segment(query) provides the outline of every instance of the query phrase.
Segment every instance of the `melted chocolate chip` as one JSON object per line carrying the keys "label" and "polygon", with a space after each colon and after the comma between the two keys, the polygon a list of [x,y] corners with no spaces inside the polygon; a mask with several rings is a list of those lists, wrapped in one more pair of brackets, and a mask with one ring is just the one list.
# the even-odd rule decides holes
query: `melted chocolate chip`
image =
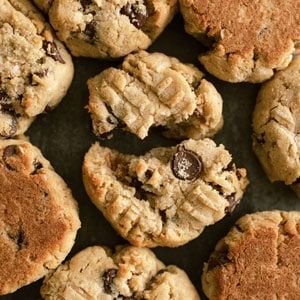
{"label": "melted chocolate chip", "polygon": [[149,16],[147,6],[145,5],[143,5],[137,1],[133,4],[131,4],[127,3],[124,7],[121,8],[120,12],[122,15],[126,15],[130,20],[130,21],[136,28],[140,29],[145,24],[148,17]]}
{"label": "melted chocolate chip", "polygon": [[90,39],[94,39],[96,35],[96,27],[97,23],[95,21],[91,21],[91,22],[87,24],[85,29],[84,32]]}
{"label": "melted chocolate chip", "polygon": [[230,262],[230,260],[228,258],[228,249],[224,249],[222,252],[218,252],[215,256],[211,257],[210,258],[208,262],[208,271],[209,271],[217,267],[219,267],[226,264]]}
{"label": "melted chocolate chip", "polygon": [[105,293],[110,294],[112,293],[112,289],[111,286],[115,277],[116,277],[117,271],[117,269],[110,269],[106,271],[105,271],[103,275],[102,276],[104,288]]}
{"label": "melted chocolate chip", "polygon": [[234,209],[238,203],[238,202],[235,198],[235,194],[231,194],[233,195],[230,195],[227,197],[226,198],[229,203],[229,206],[225,208],[225,213],[232,213]]}
{"label": "melted chocolate chip", "polygon": [[202,170],[202,163],[200,158],[195,152],[188,150],[185,149],[184,146],[179,146],[177,151],[174,155],[172,161],[172,170],[174,174],[178,179],[185,180],[194,180],[198,178],[199,177]]}
{"label": "melted chocolate chip", "polygon": [[4,90],[0,90],[0,103],[5,103],[10,101],[10,97],[8,95]]}
{"label": "melted chocolate chip", "polygon": [[43,41],[43,47],[46,52],[47,55],[52,58],[56,61],[61,62],[59,63],[65,64],[65,62],[61,56],[58,50],[57,46],[55,42]]}
{"label": "melted chocolate chip", "polygon": [[11,170],[15,170],[15,168],[11,165],[9,164],[8,159],[12,156],[14,156],[18,154],[18,146],[16,145],[10,145],[6,147],[3,152],[2,158],[7,168],[7,169]]}

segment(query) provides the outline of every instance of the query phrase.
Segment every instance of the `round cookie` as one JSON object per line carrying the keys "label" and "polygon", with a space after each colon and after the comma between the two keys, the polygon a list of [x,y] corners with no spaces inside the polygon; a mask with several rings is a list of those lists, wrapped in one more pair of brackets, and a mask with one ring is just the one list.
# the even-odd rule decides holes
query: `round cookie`
{"label": "round cookie", "polygon": [[195,300],[200,300],[196,290],[190,281],[186,273],[177,267],[172,265],[166,267],[163,263],[156,258],[153,252],[145,248],[138,248],[130,246],[124,247],[117,247],[116,252],[112,253],[109,249],[97,246],[87,248],[76,255],[69,261],[62,265],[53,273],[47,276],[41,289],[41,294],[43,298],[47,300],[62,299],[66,300],[81,299],[88,299],[92,300],[101,299],[124,299],[139,300],[144,299],[169,300],[180,300],[184,299]]}
{"label": "round cookie", "polygon": [[233,1],[215,0],[210,1],[206,0],[202,1],[194,0],[180,0],[180,6],[185,22],[185,30],[209,47],[210,51],[199,56],[201,62],[210,73],[223,80],[231,82],[241,82],[246,81],[255,83],[264,81],[272,77],[275,71],[287,67],[292,59],[292,55],[296,50],[297,44],[300,39],[300,0],[291,1],[281,0],[271,0],[247,1],[237,0]]}
{"label": "round cookie", "polygon": [[289,185],[293,184],[297,191],[299,190],[300,166],[299,150],[300,146],[300,56],[296,56],[288,68],[277,73],[274,78],[263,85],[259,93],[256,106],[253,115],[253,148],[265,171],[271,181],[282,181]]}
{"label": "round cookie", "polygon": [[53,0],[49,13],[50,22],[55,29],[60,40],[64,42],[71,51],[74,56],[82,56],[105,59],[111,59],[121,57],[140,49],[147,49],[165,28],[172,19],[176,11],[177,5],[177,0],[107,0],[103,1],[97,0]]}
{"label": "round cookie", "polygon": [[92,146],[85,157],[83,165],[83,180],[88,194],[93,202],[118,232],[133,245],[141,247],[150,247],[163,246],[174,247],[182,245],[199,236],[205,227],[217,222],[234,209],[241,199],[248,182],[245,169],[237,169],[231,160],[231,155],[225,150],[223,145],[217,146],[210,138],[198,141],[192,140],[184,141],[176,147],[154,149],[142,156],[137,156],[121,154],[116,151],[102,147],[97,143]]}
{"label": "round cookie", "polygon": [[25,0],[20,1],[14,0],[0,0],[0,38],[1,42],[0,53],[0,138],[6,138],[24,133],[37,115],[50,110],[59,103],[67,91],[73,77],[73,66],[71,58],[61,43],[54,37],[49,26],[40,14],[29,1]]}
{"label": "round cookie", "polygon": [[47,13],[48,12],[53,1],[54,0],[33,0],[33,1],[40,10],[41,10],[45,13]]}
{"label": "round cookie", "polygon": [[87,81],[90,94],[88,108],[92,117],[94,133],[99,136],[106,135],[115,128],[120,126],[136,135],[142,139],[146,137],[150,128],[156,126],[163,126],[167,128],[166,136],[177,138],[189,138],[198,139],[214,135],[223,126],[222,107],[222,98],[211,83],[203,79],[203,74],[193,65],[181,63],[178,59],[159,53],[148,53],[144,50],[134,54],[127,55],[120,68],[109,68]]}
{"label": "round cookie", "polygon": [[11,293],[23,286],[31,283],[39,279],[58,266],[65,258],[73,246],[77,231],[80,226],[77,205],[64,181],[55,173],[50,164],[36,147],[25,141],[17,140],[1,140],[0,145],[0,263],[0,295]]}
{"label": "round cookie", "polygon": [[298,299],[300,294],[300,255],[299,251],[300,245],[300,212],[268,211],[270,212],[260,212],[247,215],[238,220],[226,237],[221,240],[217,245],[208,262],[204,266],[202,277],[202,286],[206,295],[210,300],[225,299]]}

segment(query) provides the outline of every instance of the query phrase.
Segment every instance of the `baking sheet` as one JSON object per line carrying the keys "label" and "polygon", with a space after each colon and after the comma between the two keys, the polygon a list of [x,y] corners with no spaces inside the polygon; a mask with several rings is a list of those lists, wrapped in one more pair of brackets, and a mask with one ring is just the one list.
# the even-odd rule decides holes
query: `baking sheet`
{"label": "baking sheet", "polygon": [[[254,107],[259,85],[243,84],[227,84],[207,75],[206,78],[214,83],[224,100],[224,112],[225,124],[220,133],[214,138],[217,143],[223,143],[233,156],[237,166],[242,166],[247,168],[250,180],[250,184],[244,197],[233,213],[218,223],[206,229],[201,236],[184,246],[175,249],[163,248],[157,248],[153,250],[165,264],[175,264],[185,270],[198,290],[202,299],[206,299],[202,292],[200,279],[203,264],[208,258],[218,240],[223,237],[238,218],[245,214],[257,211],[277,209],[294,210],[300,210],[300,202],[289,188],[280,183],[272,184],[268,181],[252,151],[251,144],[251,115]],[[71,189],[79,204],[82,226],[78,234],[76,242],[69,257],[88,246],[99,244],[113,247],[118,244],[126,243],[112,228],[102,215],[89,200],[84,188],[81,177],[81,166],[84,155],[88,149],[97,139],[92,133],[90,117],[84,108],[88,100],[87,79],[97,74],[108,67],[117,65],[122,61],[108,62],[83,58],[74,58],[75,70],[75,78],[67,95],[59,106],[49,114],[38,117],[28,132],[31,142],[41,149],[45,157],[50,160],[57,173],[63,177]],[[198,55],[203,49],[198,42],[184,32],[182,18],[178,15],[151,48],[149,52],[158,51],[179,58],[182,62],[193,63],[203,70],[197,60]],[[158,130],[153,129],[145,140],[141,141],[131,134],[116,130],[112,140],[100,140],[101,144],[127,153],[140,154],[154,147],[174,145],[178,142],[165,139]],[[42,280],[23,288],[13,294],[0,297],[0,299],[15,300],[40,299],[39,290]]]}

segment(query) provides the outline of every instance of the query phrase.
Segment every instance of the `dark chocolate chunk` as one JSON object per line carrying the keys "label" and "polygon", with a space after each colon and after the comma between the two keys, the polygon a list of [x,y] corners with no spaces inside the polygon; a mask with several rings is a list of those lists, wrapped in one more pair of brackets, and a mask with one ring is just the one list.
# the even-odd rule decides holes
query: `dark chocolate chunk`
{"label": "dark chocolate chunk", "polygon": [[87,24],[85,29],[84,32],[90,39],[94,39],[96,35],[96,29],[97,23],[95,21],[91,21],[91,22]]}
{"label": "dark chocolate chunk", "polygon": [[234,209],[238,203],[238,202],[235,198],[235,194],[233,194],[226,197],[226,198],[229,203],[229,205],[227,208],[226,206],[225,213],[232,213]]}
{"label": "dark chocolate chunk", "polygon": [[145,173],[145,176],[148,180],[152,177],[153,173],[151,170],[147,170]]}
{"label": "dark chocolate chunk", "polygon": [[174,154],[171,165],[172,165],[172,170],[174,174],[178,179],[185,180],[194,180],[198,178],[199,177],[202,170],[202,163],[200,158],[195,152],[188,150],[186,150],[183,146],[179,146],[177,152]]}
{"label": "dark chocolate chunk", "polygon": [[56,61],[61,62],[59,63],[65,64],[65,62],[61,56],[58,50],[57,46],[55,42],[43,41],[43,47],[46,52],[47,55],[52,58]]}
{"label": "dark chocolate chunk", "polygon": [[130,21],[136,28],[140,29],[145,24],[148,17],[149,16],[147,6],[142,4],[142,3],[137,1],[133,4],[130,4],[128,3],[124,6],[121,8],[120,13],[127,16],[130,20]]}
{"label": "dark chocolate chunk", "polygon": [[16,145],[8,145],[4,150],[2,156],[2,158],[7,168],[12,171],[12,170],[16,170],[15,169],[10,163],[9,165],[8,159],[12,156],[14,156],[18,154],[18,146]]}
{"label": "dark chocolate chunk", "polygon": [[217,267],[219,267],[226,264],[230,262],[230,261],[228,258],[228,250],[227,248],[220,252],[219,252],[210,258],[208,262],[208,271],[209,271]]}
{"label": "dark chocolate chunk", "polygon": [[108,270],[104,272],[102,276],[104,288],[105,293],[110,294],[112,293],[112,288],[111,286],[115,277],[116,277],[117,271],[117,269],[108,269]]}

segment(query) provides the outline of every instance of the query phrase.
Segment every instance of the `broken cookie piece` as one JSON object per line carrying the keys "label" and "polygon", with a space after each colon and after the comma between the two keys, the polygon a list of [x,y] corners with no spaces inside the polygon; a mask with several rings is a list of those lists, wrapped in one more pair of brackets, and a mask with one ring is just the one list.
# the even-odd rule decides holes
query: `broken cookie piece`
{"label": "broken cookie piece", "polygon": [[71,83],[73,76],[73,65],[71,57],[67,52],[63,45],[56,39],[49,26],[34,6],[27,0],[20,1],[14,0],[0,0],[0,39],[1,43],[0,52],[0,139],[7,138],[14,136],[23,134],[28,128],[36,116],[51,108],[55,107],[62,99],[66,93]]}
{"label": "broken cookie piece", "polygon": [[300,187],[299,183],[300,173],[300,157],[299,153],[300,137],[300,59],[298,55],[293,61],[288,68],[279,72],[269,81],[263,85],[258,95],[256,106],[253,115],[253,148],[268,177],[272,182],[277,181],[282,181],[286,184],[292,186],[300,197]]}
{"label": "broken cookie piece", "polygon": [[36,0],[35,2],[43,9],[48,8],[49,18],[50,22],[55,29],[60,40],[64,42],[74,56],[81,56],[105,59],[112,59],[124,56],[134,51],[142,49],[147,49],[166,27],[172,19],[177,9],[177,0],[122,0],[118,1],[108,0],[103,1],[95,0],[72,0],[68,1],[54,0],[50,2]]}
{"label": "broken cookie piece", "polygon": [[197,139],[214,135],[223,126],[222,107],[222,98],[211,83],[203,79],[203,75],[195,66],[182,63],[174,57],[170,57],[160,53],[148,53],[144,50],[135,54],[131,54],[126,57],[120,69],[110,68],[105,70],[95,77],[88,80],[88,86],[90,95],[88,108],[92,118],[94,133],[99,136],[106,134],[119,126],[133,133],[142,139],[146,137],[151,127],[162,126],[167,129],[166,135],[175,138],[190,138]]}
{"label": "broken cookie piece", "polygon": [[242,197],[248,183],[245,169],[238,169],[232,162],[231,155],[225,150],[223,145],[218,146],[210,139],[198,140],[200,141],[190,140],[184,141],[176,147],[154,149],[142,156],[125,155],[96,144],[91,147],[85,157],[83,165],[83,178],[86,190],[91,199],[112,225],[122,236],[135,246],[144,247],[150,247],[163,246],[174,247],[182,245],[199,236],[205,227],[217,222],[234,209]]}
{"label": "broken cookie piece", "polygon": [[41,278],[57,267],[65,258],[73,246],[77,232],[80,226],[77,204],[64,181],[56,174],[48,161],[44,158],[39,150],[27,142],[19,140],[0,140],[0,147],[0,295],[4,295],[12,292]]}
{"label": "broken cookie piece", "polygon": [[208,261],[204,266],[202,277],[202,288],[209,300],[222,299],[297,299],[300,294],[300,288],[299,284],[300,276],[300,256],[299,252],[300,242],[300,212],[273,211],[268,211],[264,212],[258,212],[241,217],[229,232],[216,246]]}
{"label": "broken cookie piece", "polygon": [[162,300],[200,300],[195,288],[184,271],[173,265],[167,266],[157,259],[153,252],[145,248],[138,248],[130,246],[118,247],[115,252],[110,251],[107,247],[94,246],[85,249],[77,254],[69,261],[60,266],[56,271],[45,279],[41,291],[42,297],[46,300],[62,299],[66,300],[83,299],[89,299],[93,300],[100,299],[139,300],[149,300],[153,299]]}
{"label": "broken cookie piece", "polygon": [[201,1],[197,0],[180,0],[180,9],[183,15],[185,22],[185,28],[187,32],[202,42],[209,48],[209,51],[199,56],[199,60],[211,74],[223,80],[231,82],[244,82],[244,81],[256,83],[265,81],[273,76],[275,72],[287,67],[291,61],[293,54],[297,52],[298,43],[300,39],[300,0],[290,1],[283,0],[257,1],[247,1],[237,0],[233,1],[215,0],[210,1],[206,0]]}

